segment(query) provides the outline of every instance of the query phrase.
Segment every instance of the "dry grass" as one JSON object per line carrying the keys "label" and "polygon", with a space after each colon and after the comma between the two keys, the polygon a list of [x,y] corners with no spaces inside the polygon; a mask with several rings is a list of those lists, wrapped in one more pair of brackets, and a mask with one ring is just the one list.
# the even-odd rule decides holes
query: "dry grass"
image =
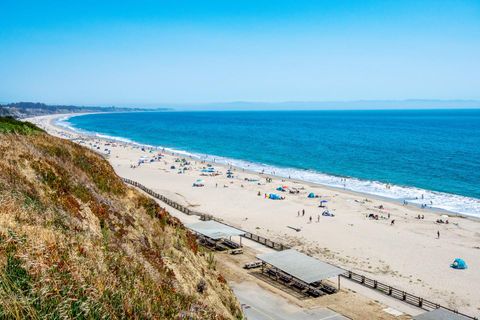
{"label": "dry grass", "polygon": [[[110,165],[93,152],[75,144],[40,133],[26,135],[0,134],[0,260],[0,318],[22,319],[27,318],[65,318],[210,319],[241,319],[240,307],[221,275],[211,267],[211,263],[199,249],[194,238],[181,224],[151,199],[125,186],[115,174]],[[198,293],[197,285],[203,279],[206,289]]]}

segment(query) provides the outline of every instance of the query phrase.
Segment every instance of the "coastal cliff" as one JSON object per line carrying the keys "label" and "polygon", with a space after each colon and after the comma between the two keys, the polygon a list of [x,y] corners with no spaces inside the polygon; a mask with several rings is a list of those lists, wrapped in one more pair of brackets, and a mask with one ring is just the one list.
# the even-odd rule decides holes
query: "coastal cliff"
{"label": "coastal cliff", "polygon": [[50,136],[33,125],[0,117],[0,318],[70,318],[237,319],[242,318],[239,304],[222,276],[216,271],[212,257],[197,246],[194,236],[175,218],[171,216],[153,200],[123,184],[108,162],[92,151],[68,141]]}
{"label": "coastal cliff", "polygon": [[163,111],[170,110],[167,108],[137,108],[133,107],[129,108],[125,108],[112,106],[108,107],[92,106],[57,105],[49,105],[37,102],[15,102],[17,103],[0,104],[0,117],[5,117],[10,116],[19,119],[23,118],[53,114],[80,113],[102,113],[107,112],[111,113],[118,112],[140,112]]}

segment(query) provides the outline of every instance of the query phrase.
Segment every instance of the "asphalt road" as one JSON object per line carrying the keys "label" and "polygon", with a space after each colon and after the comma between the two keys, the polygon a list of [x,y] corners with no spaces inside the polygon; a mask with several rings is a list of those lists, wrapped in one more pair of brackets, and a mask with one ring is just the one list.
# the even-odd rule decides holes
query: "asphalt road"
{"label": "asphalt road", "polygon": [[287,300],[268,291],[253,283],[244,283],[240,284],[230,284],[235,294],[239,300],[246,316],[248,320],[343,320],[347,318],[329,309],[324,308],[304,309],[296,305],[291,303]]}

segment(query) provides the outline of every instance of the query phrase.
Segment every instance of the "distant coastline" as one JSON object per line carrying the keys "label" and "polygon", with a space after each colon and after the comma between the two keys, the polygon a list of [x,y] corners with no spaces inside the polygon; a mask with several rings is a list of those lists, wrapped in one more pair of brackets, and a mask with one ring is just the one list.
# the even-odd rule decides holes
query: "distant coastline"
{"label": "distant coastline", "polygon": [[445,109],[480,109],[480,100],[446,100],[424,99],[407,99],[405,100],[363,100],[341,101],[282,101],[276,102],[254,101],[213,102],[207,103],[181,103],[159,104],[157,105],[172,108],[175,110],[200,111],[229,111],[268,110],[272,111],[277,110],[297,110],[374,110],[422,110]]}
{"label": "distant coastline", "polygon": [[127,108],[111,106],[107,107],[97,106],[85,106],[63,105],[51,105],[35,102],[15,102],[17,103],[0,104],[0,116],[9,116],[20,119],[23,118],[54,114],[70,114],[97,113],[120,112],[154,112],[171,110],[168,108]]}

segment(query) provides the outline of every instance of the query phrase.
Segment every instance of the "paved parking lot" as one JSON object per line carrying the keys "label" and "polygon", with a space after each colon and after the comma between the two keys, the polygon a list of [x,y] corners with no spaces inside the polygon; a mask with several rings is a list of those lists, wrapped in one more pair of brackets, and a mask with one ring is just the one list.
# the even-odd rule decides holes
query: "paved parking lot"
{"label": "paved parking lot", "polygon": [[328,320],[343,320],[349,319],[329,309],[323,308],[307,309],[303,309],[298,306],[291,303],[285,299],[270,292],[253,283],[243,283],[241,284],[230,284],[235,294],[242,305],[245,314],[248,320]]}

